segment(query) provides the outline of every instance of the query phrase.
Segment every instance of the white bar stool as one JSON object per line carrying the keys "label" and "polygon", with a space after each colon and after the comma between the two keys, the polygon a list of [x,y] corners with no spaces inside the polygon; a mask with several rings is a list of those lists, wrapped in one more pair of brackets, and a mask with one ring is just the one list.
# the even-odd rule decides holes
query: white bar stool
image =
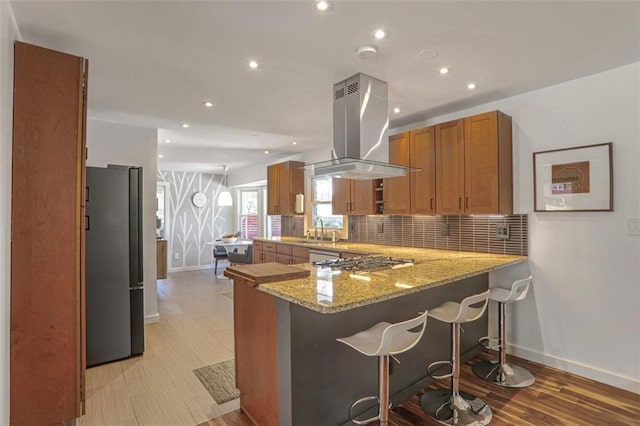
{"label": "white bar stool", "polygon": [[535,381],[534,376],[527,370],[519,366],[507,363],[506,356],[507,343],[506,328],[506,305],[521,300],[525,298],[532,281],[532,276],[513,282],[511,289],[497,288],[490,289],[489,299],[498,302],[498,314],[499,336],[497,345],[490,345],[489,342],[494,339],[487,337],[482,338],[478,341],[492,349],[499,348],[499,361],[481,361],[473,365],[473,371],[480,377],[490,382],[501,386],[521,388],[531,386]]}
{"label": "white bar stool", "polygon": [[[427,311],[418,317],[403,322],[392,324],[385,322],[378,323],[368,329],[348,337],[337,339],[338,341],[348,345],[365,355],[378,357],[379,395],[362,398],[354,402],[350,407],[349,414],[351,421],[357,424],[366,424],[379,419],[381,425],[388,425],[388,411],[391,405],[389,401],[389,357],[407,351],[415,346],[423,335],[426,326]],[[379,406],[378,416],[363,420],[354,419],[352,413],[355,406],[362,402],[374,399],[378,400]],[[419,326],[420,330],[409,331]]]}
{"label": "white bar stool", "polygon": [[[471,322],[481,317],[485,312],[488,302],[489,290],[482,293],[470,296],[459,303],[449,301],[429,311],[428,315],[438,320],[451,324],[451,361],[438,361],[431,364],[427,367],[427,371],[434,379],[451,378],[451,389],[437,389],[429,391],[422,395],[420,402],[424,412],[441,424],[454,425],[486,425],[492,420],[492,412],[490,408],[485,402],[471,394],[459,391],[460,373],[460,335],[461,323]],[[451,373],[437,376],[432,373],[433,367],[449,364],[451,368]],[[480,304],[481,306],[473,307]]]}

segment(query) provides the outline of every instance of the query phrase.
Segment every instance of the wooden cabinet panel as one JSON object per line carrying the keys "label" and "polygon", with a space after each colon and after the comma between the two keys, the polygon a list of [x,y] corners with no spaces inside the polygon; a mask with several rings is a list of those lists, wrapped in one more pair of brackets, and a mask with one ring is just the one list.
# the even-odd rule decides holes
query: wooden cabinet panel
{"label": "wooden cabinet panel", "polygon": [[256,264],[260,263],[264,263],[264,252],[263,250],[259,250],[254,248],[253,252],[253,256],[252,263]]}
{"label": "wooden cabinet panel", "polygon": [[[410,177],[408,173],[407,176],[384,179],[384,214],[410,214]],[[410,132],[394,135],[389,138],[389,163],[399,165],[410,166]]]}
{"label": "wooden cabinet panel", "polygon": [[464,128],[463,119],[453,121],[436,125],[436,209],[438,214],[464,214],[464,209],[463,203],[464,193]]}
{"label": "wooden cabinet panel", "polygon": [[279,192],[279,165],[277,164],[267,166],[267,215],[278,215]]}
{"label": "wooden cabinet panel", "polygon": [[290,256],[292,255],[292,246],[288,244],[277,244],[276,247],[276,253],[285,255]]}
{"label": "wooden cabinet panel", "polygon": [[263,254],[262,263],[276,262],[276,253],[272,252],[265,251]]}
{"label": "wooden cabinet panel", "polygon": [[292,256],[306,258],[308,262],[309,256],[309,248],[305,247],[296,246],[292,246]]}
{"label": "wooden cabinet panel", "polygon": [[244,280],[234,279],[234,343],[236,367],[236,386],[241,391],[240,404],[243,410],[256,424],[265,425],[278,425],[278,373],[277,310],[273,297],[254,288],[252,284]]}
{"label": "wooden cabinet panel", "polygon": [[304,193],[304,172],[301,167],[304,166],[304,162],[292,161],[274,164],[267,167],[267,214],[272,215],[295,215],[295,196],[299,193]]}
{"label": "wooden cabinet panel", "polygon": [[368,215],[377,213],[374,200],[375,198],[375,188],[374,181],[368,180],[353,180],[351,184],[351,200],[352,202],[350,215]]}
{"label": "wooden cabinet panel", "polygon": [[376,213],[374,185],[374,181],[370,180],[333,179],[332,186],[332,210],[334,214],[355,215],[367,215]]}
{"label": "wooden cabinet panel", "polygon": [[10,392],[10,424],[59,424],[80,416],[83,410],[85,338],[84,237],[84,205],[85,191],[83,186],[85,146],[85,59],[23,43],[15,42],[11,230],[12,237],[11,256]]}
{"label": "wooden cabinet panel", "polygon": [[292,256],[292,260],[291,264],[296,264],[309,263],[309,257],[304,257]]}
{"label": "wooden cabinet panel", "polygon": [[276,256],[276,262],[278,263],[287,265],[292,263],[292,259],[290,255],[278,254]]}
{"label": "wooden cabinet panel", "polygon": [[350,214],[351,192],[351,179],[332,179],[332,210],[333,214],[339,214],[346,215]]}
{"label": "wooden cabinet panel", "polygon": [[[464,119],[465,161],[465,214],[483,214],[512,213],[511,130],[511,118],[497,111],[491,112],[470,117]],[[499,121],[503,128],[499,135]]]}
{"label": "wooden cabinet panel", "polygon": [[346,258],[362,256],[362,254],[361,253],[345,252],[341,252],[340,254],[340,258]]}
{"label": "wooden cabinet panel", "polygon": [[411,214],[435,214],[436,181],[435,126],[425,128],[412,131],[410,137],[410,156],[411,166],[420,170],[409,173],[410,181],[410,188]]}
{"label": "wooden cabinet panel", "polygon": [[259,240],[254,240],[253,242],[253,246],[254,250],[263,250],[263,241]]}
{"label": "wooden cabinet panel", "polygon": [[275,252],[276,252],[277,246],[277,244],[273,242],[263,242],[262,244],[262,248],[264,251]]}
{"label": "wooden cabinet panel", "polygon": [[157,279],[167,279],[167,240],[157,240]]}

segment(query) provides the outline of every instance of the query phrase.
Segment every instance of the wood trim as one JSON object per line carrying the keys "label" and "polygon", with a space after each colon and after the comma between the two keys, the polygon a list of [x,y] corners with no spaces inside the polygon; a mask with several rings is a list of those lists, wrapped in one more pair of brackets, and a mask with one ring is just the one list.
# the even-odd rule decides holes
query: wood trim
{"label": "wood trim", "polygon": [[512,136],[512,118],[498,110],[498,140],[499,148],[498,153],[499,157],[498,161],[499,173],[499,212],[502,214],[513,214],[513,159]]}
{"label": "wood trim", "polygon": [[236,372],[236,386],[241,391],[240,402],[241,408],[252,420],[256,424],[268,426],[278,426],[278,359],[277,312],[274,297],[257,290],[249,282],[235,277],[234,282],[234,324]]}
{"label": "wood trim", "polygon": [[64,422],[80,416],[82,411],[83,351],[84,336],[83,229],[84,216],[82,208],[84,151],[83,58],[19,42],[15,42],[14,97],[11,245],[10,403],[10,424],[50,424]]}

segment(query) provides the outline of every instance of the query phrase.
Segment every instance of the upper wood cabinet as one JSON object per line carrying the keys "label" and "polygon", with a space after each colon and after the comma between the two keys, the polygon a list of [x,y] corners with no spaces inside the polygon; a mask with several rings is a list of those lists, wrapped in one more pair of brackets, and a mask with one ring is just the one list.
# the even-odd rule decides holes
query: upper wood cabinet
{"label": "upper wood cabinet", "polygon": [[465,160],[465,214],[511,214],[513,210],[512,159],[512,121],[510,116],[498,111],[494,111],[469,117],[464,119]]}
{"label": "upper wood cabinet", "polygon": [[82,58],[16,41],[14,69],[11,233],[12,237],[11,251],[10,394],[10,423],[15,425],[60,424],[81,416],[84,408],[85,350],[85,272],[84,265],[85,231],[85,192],[87,61]]}
{"label": "upper wood cabinet", "polygon": [[408,173],[410,180],[410,212],[413,214],[430,214],[432,215],[436,213],[436,176],[435,133],[435,126],[426,127],[426,128],[410,131],[410,166],[420,170]]}
{"label": "upper wood cabinet", "polygon": [[513,195],[512,182],[512,151],[511,118],[505,114],[498,111],[493,111],[442,124],[436,125],[436,189],[437,201],[436,205],[438,214],[511,214],[513,209],[512,204]]}
{"label": "upper wood cabinet", "polygon": [[296,194],[304,192],[304,172],[301,167],[305,166],[303,162],[293,161],[280,163],[267,166],[267,214],[272,215],[295,215],[295,198]]}
{"label": "upper wood cabinet", "polygon": [[353,215],[369,215],[377,213],[375,201],[375,190],[376,180],[332,179],[332,210],[333,214]]}
{"label": "upper wood cabinet", "polygon": [[464,214],[464,209],[463,203],[464,195],[464,121],[462,119],[436,125],[436,210],[438,214]]}
{"label": "upper wood cabinet", "polygon": [[384,214],[436,214],[435,206],[436,202],[435,195],[435,130],[432,126],[392,136],[389,141],[389,162],[412,167],[420,170],[410,172],[404,177],[389,178],[384,180]]}
{"label": "upper wood cabinet", "polygon": [[[384,214],[410,214],[410,172],[405,176],[384,179],[384,189],[383,193],[384,201]],[[389,163],[397,165],[410,166],[410,132],[400,133],[389,137]]]}

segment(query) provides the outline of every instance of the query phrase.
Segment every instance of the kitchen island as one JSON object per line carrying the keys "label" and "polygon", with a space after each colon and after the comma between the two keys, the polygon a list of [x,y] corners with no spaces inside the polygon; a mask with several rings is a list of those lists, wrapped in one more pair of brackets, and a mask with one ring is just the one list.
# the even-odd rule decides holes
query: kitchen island
{"label": "kitchen island", "polygon": [[[255,284],[247,275],[238,273],[240,268],[228,268],[224,274],[234,279],[234,318],[237,385],[241,392],[241,407],[258,425],[320,425],[349,423],[348,410],[352,402],[364,396],[377,394],[377,360],[358,353],[337,342],[335,338],[347,336],[367,328],[380,321],[397,322],[411,318],[448,300],[461,301],[464,297],[488,289],[488,272],[526,261],[522,256],[500,255],[359,244],[357,249],[389,256],[415,259],[415,266],[364,273],[352,273],[304,264],[295,266],[309,272],[309,277]],[[390,379],[390,391],[393,404],[402,403],[432,381],[424,372],[431,361],[449,359],[450,335],[448,325],[429,319],[423,340],[413,350],[398,356],[401,364],[395,364]],[[483,319],[466,325],[461,344],[463,360],[477,353],[477,339],[487,334],[486,313]]]}

